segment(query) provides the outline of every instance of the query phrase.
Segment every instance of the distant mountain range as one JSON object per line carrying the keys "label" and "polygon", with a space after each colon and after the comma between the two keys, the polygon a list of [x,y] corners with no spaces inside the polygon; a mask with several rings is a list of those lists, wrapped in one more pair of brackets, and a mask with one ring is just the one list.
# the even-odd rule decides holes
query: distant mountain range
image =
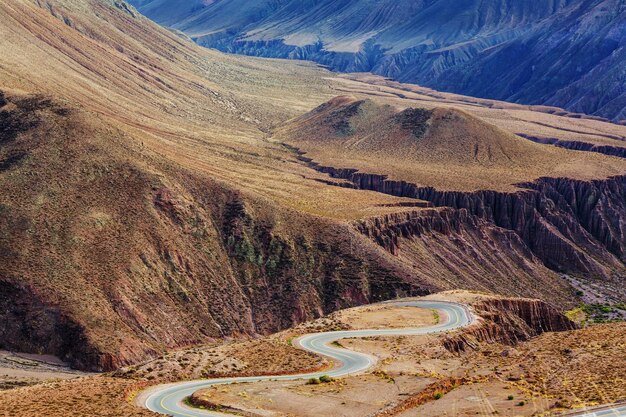
{"label": "distant mountain range", "polygon": [[626,0],[271,0],[129,0],[143,13],[159,23],[183,31],[200,45],[228,52],[258,56],[313,60],[340,72],[372,72],[405,82],[412,82],[440,90],[530,104],[548,104],[617,121],[626,119]]}

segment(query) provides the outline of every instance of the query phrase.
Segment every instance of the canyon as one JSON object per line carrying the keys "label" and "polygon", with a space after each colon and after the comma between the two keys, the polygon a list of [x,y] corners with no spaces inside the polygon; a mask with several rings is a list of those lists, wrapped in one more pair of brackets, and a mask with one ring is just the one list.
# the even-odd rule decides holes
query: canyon
{"label": "canyon", "polygon": [[624,88],[626,77],[624,70],[626,55],[624,31],[626,5],[620,0],[469,1],[458,4],[443,0],[365,2],[354,0],[338,2],[329,0],[313,2],[257,0],[253,1],[225,0],[206,2],[181,2],[177,0],[132,0],[140,11],[161,24],[182,32],[201,45],[227,52],[255,56],[313,60],[341,72],[370,72],[404,82],[416,83],[443,91],[529,104],[543,104],[566,108],[571,111],[592,114],[616,121],[626,120]]}
{"label": "canyon", "polygon": [[[491,187],[497,187],[497,179],[514,172],[514,165],[524,165],[527,158],[533,159],[534,170],[541,170],[540,158],[533,157],[533,144],[502,132],[494,131],[465,115],[452,112],[422,112],[406,109],[398,113],[370,102],[346,98],[334,99],[292,122],[278,132],[278,136],[289,143],[307,166],[346,182],[337,185],[415,199],[434,209],[420,209],[410,213],[396,213],[357,222],[357,228],[393,254],[421,268],[425,266],[411,256],[417,241],[427,242],[432,233],[465,235],[458,242],[467,242],[468,230],[481,230],[482,235],[495,236],[493,246],[503,243],[509,248],[515,248],[519,267],[522,259],[538,260],[556,272],[603,280],[609,294],[617,300],[624,297],[621,282],[624,275],[624,202],[625,176],[617,175],[602,179],[550,178],[538,171],[536,180],[526,182],[527,169],[518,174],[520,182],[514,182],[516,190],[473,190],[473,183],[467,183],[465,191],[447,190],[432,186],[418,185],[434,181],[431,172],[436,172],[437,178],[452,177],[456,188],[462,184],[455,176],[456,165],[463,176],[477,165],[490,176]],[[566,151],[552,154],[550,166],[565,169],[567,158],[579,155]],[[456,264],[476,258],[482,266],[491,264],[475,253]],[[479,248],[481,239],[474,239],[468,247]],[[504,160],[506,173],[499,174],[499,165]],[[494,263],[499,268],[510,263],[500,260]],[[460,130],[464,132],[462,139],[454,135]],[[359,169],[348,168],[352,160]],[[443,158],[440,169],[437,158]],[[582,161],[575,161],[576,170]],[[564,162],[556,165],[557,157]],[[449,139],[445,132],[453,132]],[[617,166],[624,164],[616,159]],[[482,278],[489,276],[482,271]],[[466,281],[472,274],[465,274]]]}

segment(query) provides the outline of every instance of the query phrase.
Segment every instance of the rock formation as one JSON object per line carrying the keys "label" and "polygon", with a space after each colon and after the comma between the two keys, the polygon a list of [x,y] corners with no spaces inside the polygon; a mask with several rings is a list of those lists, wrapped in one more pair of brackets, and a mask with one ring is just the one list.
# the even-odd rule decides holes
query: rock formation
{"label": "rock formation", "polygon": [[546,332],[556,332],[577,329],[576,325],[550,305],[540,300],[504,298],[489,297],[475,301],[472,306],[476,314],[480,317],[476,323],[452,336],[444,338],[443,345],[452,352],[458,352],[477,347],[476,343],[500,343],[514,345]]}

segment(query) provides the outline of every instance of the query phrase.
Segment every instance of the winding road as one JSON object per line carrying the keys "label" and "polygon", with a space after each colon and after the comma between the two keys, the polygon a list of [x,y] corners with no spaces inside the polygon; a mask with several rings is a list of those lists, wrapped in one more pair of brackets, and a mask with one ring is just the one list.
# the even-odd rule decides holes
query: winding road
{"label": "winding road", "polygon": [[314,373],[292,375],[224,378],[191,381],[155,386],[139,396],[139,402],[145,407],[152,411],[176,417],[224,417],[226,414],[188,407],[184,404],[184,400],[198,390],[217,385],[248,382],[257,382],[271,380],[294,380],[314,378],[326,375],[333,377],[341,377],[359,373],[365,371],[375,365],[377,359],[373,356],[330,345],[332,342],[347,338],[358,338],[383,336],[423,335],[454,330],[468,325],[473,321],[473,317],[467,308],[463,305],[440,301],[394,301],[383,303],[401,306],[435,309],[440,312],[441,323],[430,327],[375,330],[359,330],[326,332],[306,335],[293,342],[303,349],[332,359],[337,366],[331,370]]}
{"label": "winding road", "polygon": [[[326,332],[306,335],[293,342],[301,348],[332,359],[337,366],[331,370],[314,373],[292,375],[225,378],[190,381],[161,385],[150,388],[139,396],[138,400],[144,407],[156,412],[176,417],[224,417],[228,414],[192,408],[184,404],[184,400],[198,390],[216,385],[273,380],[279,381],[318,378],[324,374],[335,378],[359,373],[367,370],[375,365],[376,357],[331,345],[335,341],[347,338],[358,338],[383,336],[423,335],[451,331],[469,325],[474,319],[468,309],[464,305],[440,301],[390,301],[382,304],[433,309],[439,311],[442,322],[434,326],[415,328],[372,330],[361,330]],[[626,407],[622,404],[574,413],[578,417],[626,417]]]}

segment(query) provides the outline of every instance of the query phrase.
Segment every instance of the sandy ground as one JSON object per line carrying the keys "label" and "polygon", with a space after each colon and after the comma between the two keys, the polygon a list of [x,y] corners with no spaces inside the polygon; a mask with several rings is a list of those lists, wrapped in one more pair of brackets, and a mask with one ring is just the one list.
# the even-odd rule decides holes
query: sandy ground
{"label": "sandy ground", "polygon": [[302,381],[280,383],[238,384],[226,387],[214,388],[202,392],[202,396],[209,401],[234,407],[244,411],[264,416],[281,416],[290,415],[306,417],[331,416],[342,417],[365,416],[374,413],[381,408],[397,400],[398,398],[423,389],[433,380],[426,378],[418,378],[407,375],[396,378],[393,382],[384,375],[369,374],[319,385],[308,385]]}
{"label": "sandy ground", "polygon": [[375,306],[368,306],[340,311],[334,316],[340,321],[346,324],[353,329],[373,329],[390,328],[417,327],[434,324],[438,323],[440,319],[438,313],[432,310],[409,307],[398,307],[391,305],[379,305]]}

